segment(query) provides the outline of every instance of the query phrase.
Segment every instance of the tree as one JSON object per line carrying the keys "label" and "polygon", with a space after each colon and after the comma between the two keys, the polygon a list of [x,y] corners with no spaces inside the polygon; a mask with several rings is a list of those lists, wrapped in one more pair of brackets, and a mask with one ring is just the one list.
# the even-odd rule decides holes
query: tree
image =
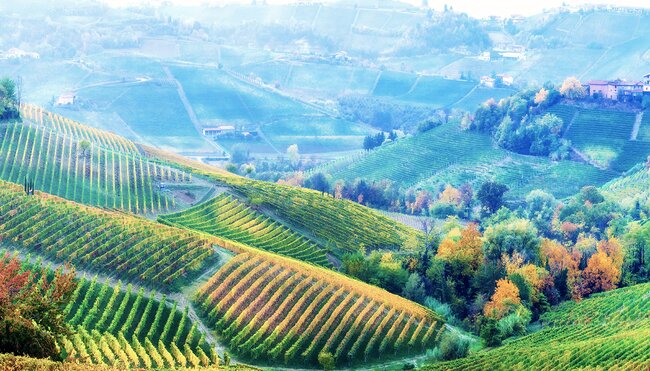
{"label": "tree", "polygon": [[586,267],[583,272],[583,294],[586,295],[593,293],[611,290],[616,288],[620,280],[623,257],[622,247],[615,238],[605,241],[599,241],[597,248],[597,252],[590,257]]}
{"label": "tree", "polygon": [[480,202],[482,206],[487,212],[491,214],[497,211],[503,204],[503,195],[509,190],[507,186],[503,184],[495,182],[487,182],[482,185],[477,194],[477,197]]}
{"label": "tree", "polygon": [[442,337],[439,347],[441,360],[451,360],[466,357],[469,351],[469,341],[462,337],[456,332],[446,331]]}
{"label": "tree", "polygon": [[297,166],[300,159],[299,149],[297,144],[293,144],[289,146],[288,147],[286,151],[287,155],[287,156],[292,166],[296,167]]}
{"label": "tree", "polygon": [[79,142],[79,150],[81,151],[81,155],[86,158],[87,152],[91,147],[91,143],[87,140],[83,140]]}
{"label": "tree", "polygon": [[439,201],[444,203],[456,205],[460,205],[461,201],[461,192],[449,184],[447,184],[444,191],[439,195]]}
{"label": "tree", "polygon": [[318,354],[318,360],[319,364],[323,367],[324,370],[333,370],[335,367],[335,360],[334,355],[330,352],[322,352]]}
{"label": "tree", "polygon": [[488,347],[493,347],[501,345],[502,339],[501,334],[497,326],[497,319],[490,317],[485,317],[482,322],[480,333],[480,336],[484,342],[484,345]]}
{"label": "tree", "polygon": [[318,172],[309,177],[305,183],[307,187],[321,192],[323,194],[328,193],[330,189],[330,184],[326,176],[322,172]]}
{"label": "tree", "polygon": [[437,257],[447,261],[456,260],[461,261],[468,265],[473,272],[478,268],[483,259],[483,242],[481,238],[481,234],[478,230],[477,224],[469,223],[466,228],[461,231],[460,239],[456,241],[448,237],[443,240],[440,245],[437,252]]}
{"label": "tree", "polygon": [[546,102],[547,99],[549,94],[548,90],[542,87],[535,95],[534,99],[534,103],[538,104],[538,105],[543,103]]}
{"label": "tree", "polygon": [[515,284],[508,279],[498,279],[496,289],[489,302],[484,306],[484,315],[491,318],[500,319],[515,309],[516,307],[521,305],[521,300],[519,294],[519,290]]}
{"label": "tree", "polygon": [[45,270],[38,272],[22,271],[20,262],[6,254],[0,261],[0,353],[11,353],[41,358],[49,357],[55,359],[59,358],[59,352],[55,342],[61,337],[71,333],[69,328],[65,321],[64,309],[71,299],[76,286],[74,270],[70,270],[66,273],[61,269],[57,270],[52,279],[48,279]]}
{"label": "tree", "polygon": [[581,99],[586,96],[586,92],[580,81],[576,77],[572,76],[565,79],[560,89],[560,93],[567,98],[572,99]]}
{"label": "tree", "polygon": [[512,218],[491,226],[486,229],[484,234],[485,240],[485,252],[486,258],[493,262],[501,259],[503,255],[511,256],[515,253],[521,254],[524,262],[539,262],[539,257],[540,241],[537,230],[529,220],[525,219]]}
{"label": "tree", "polygon": [[423,303],[426,294],[424,286],[422,279],[418,273],[412,273],[409,278],[403,291],[402,295],[406,298],[419,303]]}

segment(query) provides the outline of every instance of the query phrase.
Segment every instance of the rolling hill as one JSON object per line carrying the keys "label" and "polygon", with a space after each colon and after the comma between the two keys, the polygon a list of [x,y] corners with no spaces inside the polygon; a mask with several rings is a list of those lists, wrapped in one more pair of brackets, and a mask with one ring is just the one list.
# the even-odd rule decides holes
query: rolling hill
{"label": "rolling hill", "polygon": [[458,187],[466,181],[476,186],[488,180],[494,180],[507,184],[512,191],[507,195],[512,198],[521,198],[534,189],[544,189],[560,198],[575,194],[582,186],[592,184],[600,185],[616,177],[616,172],[598,169],[592,166],[571,161],[553,162],[545,158],[521,155],[494,147],[489,136],[471,131],[462,131],[452,123],[443,125],[421,134],[379,147],[360,158],[351,158],[347,161],[339,161],[330,166],[326,165],[320,170],[330,174],[333,179],[344,179],[349,181],[359,178],[374,180],[389,179],[404,186],[438,189],[438,185],[448,183]]}
{"label": "rolling hill", "polygon": [[569,302],[562,304],[543,316],[541,320],[544,326],[540,331],[514,340],[498,348],[477,352],[463,359],[431,365],[428,370],[462,370],[534,368],[567,369],[582,369],[595,368],[637,370],[644,370],[650,368],[650,284],[641,284],[604,293],[600,293],[580,302]]}
{"label": "rolling hill", "polygon": [[[66,138],[70,141],[87,141],[93,149],[109,151],[117,156],[128,156],[200,180],[229,191],[176,214],[161,216],[172,227],[123,211],[91,206],[91,199],[81,198],[69,200],[46,193],[37,187],[33,193],[17,183],[0,181],[0,243],[4,249],[17,249],[19,256],[56,266],[70,261],[78,269],[79,283],[65,317],[77,332],[60,341],[63,355],[76,357],[81,363],[151,367],[185,367],[215,364],[219,356],[214,349],[225,350],[208,332],[215,330],[234,357],[261,363],[317,366],[319,353],[330,352],[338,365],[354,365],[366,362],[383,362],[421,354],[436,344],[445,328],[442,318],[423,306],[320,265],[331,266],[323,253],[341,254],[365,246],[399,246],[408,235],[417,232],[360,205],[308,190],[250,180],[156,149],[139,145],[58,117],[42,121],[35,116],[35,122],[9,124],[13,134],[4,136],[9,153],[22,161],[12,161],[11,173],[24,174],[46,168],[38,155],[30,162],[28,152],[47,154],[33,149],[48,141],[36,135]],[[328,241],[323,250],[303,235],[315,236],[318,241]],[[136,173],[132,182],[140,182],[145,173]]]}

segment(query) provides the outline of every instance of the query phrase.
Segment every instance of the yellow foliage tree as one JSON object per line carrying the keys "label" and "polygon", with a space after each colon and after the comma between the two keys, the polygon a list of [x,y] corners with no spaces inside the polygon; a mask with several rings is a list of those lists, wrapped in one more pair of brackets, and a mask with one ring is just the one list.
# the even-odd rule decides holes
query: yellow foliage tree
{"label": "yellow foliage tree", "polygon": [[460,233],[460,238],[456,239],[448,235],[441,243],[438,248],[437,257],[443,260],[459,260],[465,262],[473,269],[477,269],[483,259],[483,243],[481,233],[479,232],[476,224],[470,222]]}
{"label": "yellow foliage tree", "polygon": [[521,305],[521,300],[519,296],[519,291],[516,285],[511,281],[507,279],[501,279],[497,281],[497,286],[495,292],[488,303],[487,302],[484,308],[484,315],[491,318],[500,319],[502,318],[517,307]]}
{"label": "yellow foliage tree", "polygon": [[458,205],[460,204],[461,200],[461,193],[459,190],[448,184],[443,192],[440,194],[439,199],[440,202],[449,204]]}
{"label": "yellow foliage tree", "polygon": [[565,79],[560,89],[560,93],[564,96],[571,99],[580,99],[586,97],[586,92],[580,81],[576,77],[572,76]]}
{"label": "yellow foliage tree", "polygon": [[623,254],[621,244],[614,238],[598,242],[597,252],[589,258],[587,265],[582,274],[583,278],[583,294],[587,295],[592,293],[606,291],[615,289],[620,281],[623,261]]}

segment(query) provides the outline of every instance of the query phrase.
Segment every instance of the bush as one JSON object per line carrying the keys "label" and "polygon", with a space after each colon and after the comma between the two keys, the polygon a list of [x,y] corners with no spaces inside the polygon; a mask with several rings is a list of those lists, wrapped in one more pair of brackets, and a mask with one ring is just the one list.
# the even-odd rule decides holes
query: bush
{"label": "bush", "polygon": [[531,312],[523,307],[516,311],[516,312],[506,316],[500,320],[498,322],[496,327],[499,331],[501,339],[504,339],[513,336],[518,336],[526,334],[526,325],[530,322],[531,316]]}
{"label": "bush", "polygon": [[493,347],[501,345],[502,340],[501,333],[497,326],[497,320],[493,318],[484,317],[482,323],[480,331],[480,336],[484,342],[484,345],[488,347]]}
{"label": "bush", "polygon": [[329,352],[320,352],[318,356],[318,361],[321,366],[322,366],[324,370],[330,370],[334,369],[335,365],[335,360],[333,354]]}
{"label": "bush", "polygon": [[458,333],[454,332],[447,331],[442,338],[439,346],[440,352],[439,356],[441,360],[451,360],[466,357],[469,351],[469,346],[470,344],[468,340],[460,336]]}

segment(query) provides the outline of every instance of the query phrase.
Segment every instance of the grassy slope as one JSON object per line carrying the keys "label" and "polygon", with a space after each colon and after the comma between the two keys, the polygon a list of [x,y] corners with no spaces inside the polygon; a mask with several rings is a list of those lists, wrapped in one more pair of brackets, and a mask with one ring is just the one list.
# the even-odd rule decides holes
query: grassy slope
{"label": "grassy slope", "polygon": [[650,366],[650,284],[642,284],[595,295],[579,303],[571,302],[564,303],[542,317],[542,322],[547,325],[540,331],[513,341],[501,347],[475,353],[466,358],[453,361],[430,365],[429,370],[520,369],[552,368],[560,370],[584,368],[639,370],[647,370]]}
{"label": "grassy slope", "polygon": [[478,185],[484,181],[494,179],[508,185],[512,190],[509,197],[519,197],[536,188],[546,189],[559,197],[566,197],[578,191],[582,185],[593,184],[601,185],[615,176],[613,172],[601,171],[590,166],[568,161],[552,162],[544,158],[520,155],[493,147],[490,137],[476,132],[462,131],[453,125],[447,124],[417,136],[401,140],[394,144],[384,146],[351,163],[338,164],[329,171],[334,179],[343,179],[352,180],[357,177],[364,177],[372,180],[389,179],[406,186],[420,185],[436,189],[438,183],[450,183],[457,186],[467,181]]}

